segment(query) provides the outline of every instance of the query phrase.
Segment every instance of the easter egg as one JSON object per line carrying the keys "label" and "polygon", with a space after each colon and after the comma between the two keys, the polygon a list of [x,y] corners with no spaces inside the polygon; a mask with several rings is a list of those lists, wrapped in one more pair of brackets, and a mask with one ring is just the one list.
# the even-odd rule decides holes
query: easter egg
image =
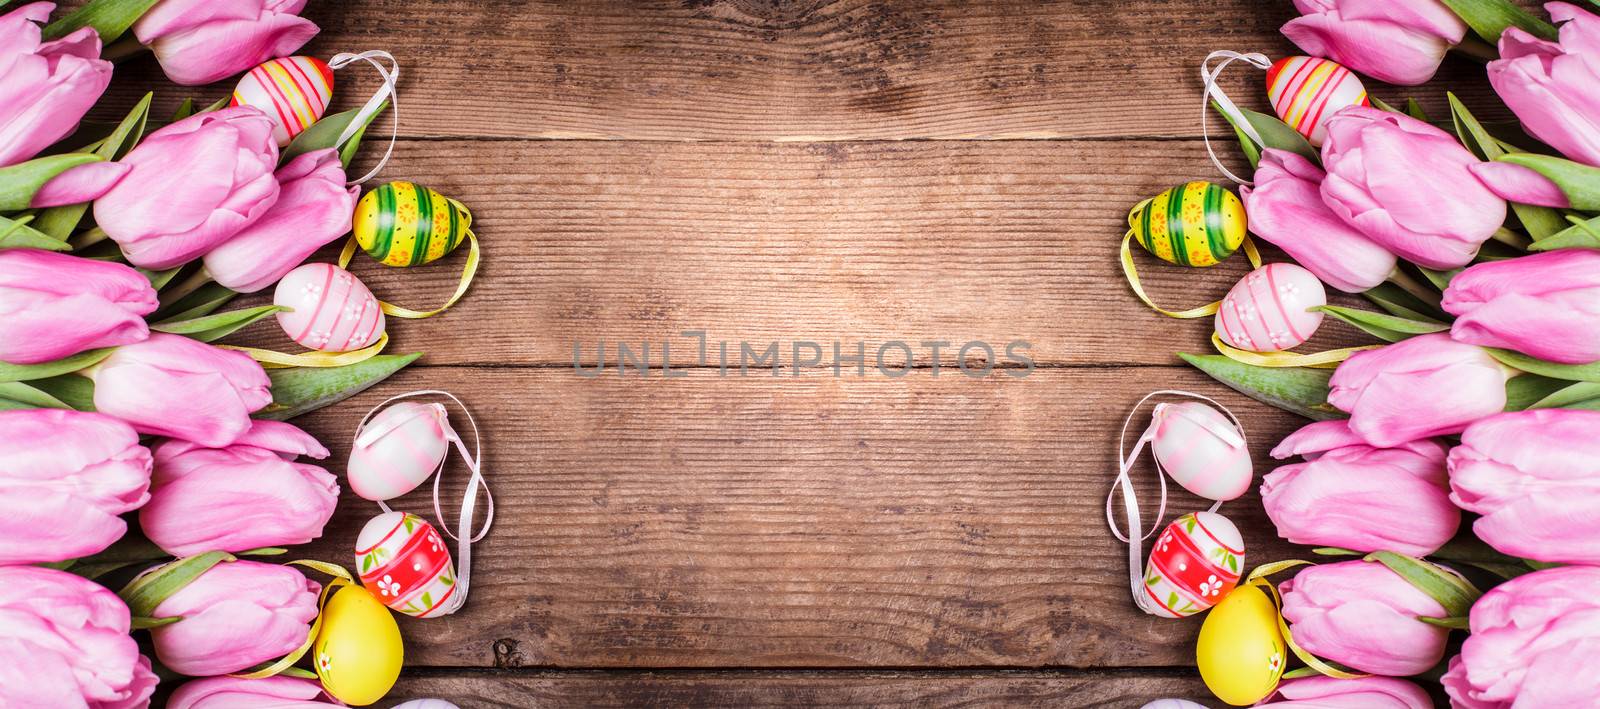
{"label": "easter egg", "polygon": [[1145,704],[1139,709],[1208,709],[1203,705],[1184,699],[1169,698],[1155,700]]}
{"label": "easter egg", "polygon": [[1224,501],[1239,497],[1248,489],[1253,477],[1252,461],[1244,438],[1232,421],[1217,409],[1199,402],[1158,403],[1153,413],[1153,452],[1162,469],[1175,481],[1194,494],[1213,500]]}
{"label": "easter egg", "polygon": [[1202,181],[1196,181],[1172,188],[1136,206],[1129,215],[1129,225],[1137,242],[1158,258],[1182,266],[1207,267],[1223,261],[1240,247],[1247,233],[1245,209],[1237,196],[1223,187]]}
{"label": "easter egg", "polygon": [[324,688],[331,696],[350,705],[363,706],[376,702],[390,690],[398,677],[403,661],[403,646],[399,629],[390,610],[363,587],[348,585],[336,590],[323,608],[321,625],[312,647],[314,666]]}
{"label": "easter egg", "polygon": [[1205,618],[1198,637],[1196,653],[1199,672],[1205,684],[1219,699],[1231,705],[1242,706],[1253,704],[1273,692],[1283,672],[1286,656],[1286,645],[1279,628],[1277,609],[1264,590],[1253,584],[1235,589],[1219,602]]}
{"label": "easter egg", "polygon": [[1245,551],[1242,538],[1234,524],[1220,514],[1201,511],[1179,517],[1158,537],[1147,564],[1143,584],[1145,596],[1139,599],[1139,606],[1149,614],[1166,617],[1186,617],[1210,608],[1234,589],[1239,580]]}
{"label": "easter egg", "polygon": [[397,705],[392,709],[460,709],[457,705],[446,700],[430,698],[425,698],[408,701]]}
{"label": "easter egg", "polygon": [[357,567],[362,584],[389,608],[416,617],[426,617],[455,604],[454,596],[456,580],[450,553],[442,538],[430,523],[415,515],[401,512],[388,512],[375,517],[367,523],[358,536],[355,549]]}
{"label": "easter egg", "polygon": [[1214,329],[1219,338],[1235,348],[1257,352],[1273,352],[1292,348],[1303,343],[1313,335],[1323,320],[1324,313],[1309,309],[1326,304],[1326,292],[1321,282],[1308,270],[1292,263],[1272,263],[1252,271],[1239,281],[1222,300],[1214,321]]}
{"label": "easter egg", "polygon": [[326,63],[313,57],[295,56],[269,60],[257,66],[241,78],[233,93],[230,106],[246,105],[258,108],[274,122],[274,138],[280,147],[288,145],[294,138],[323,117],[330,103],[334,84],[332,71]]}
{"label": "easter egg", "polygon": [[1359,77],[1341,65],[1326,59],[1294,55],[1280,60],[1269,69],[1266,80],[1269,100],[1277,116],[1286,124],[1304,136],[1314,146],[1320,147],[1326,136],[1326,123],[1337,111],[1350,106],[1370,106],[1369,97]]}
{"label": "easter egg", "polygon": [[373,258],[387,265],[404,267],[426,264],[444,256],[456,248],[470,231],[471,213],[460,202],[446,197],[431,189],[408,182],[398,181],[380,186],[364,195],[357,204],[353,221],[353,231],[359,245]]}
{"label": "easter egg", "polygon": [[446,410],[442,404],[411,402],[395,403],[374,416],[359,430],[351,451],[347,471],[351,488],[360,496],[368,500],[381,501],[404,495],[428,479],[439,466],[448,450]]}
{"label": "easter egg", "polygon": [[289,337],[306,348],[330,352],[343,352],[357,350],[374,344],[384,333],[386,321],[378,301],[368,288],[350,272],[331,264],[313,263],[300,266],[281,278],[274,292],[273,304],[291,309],[276,313],[277,320]]}

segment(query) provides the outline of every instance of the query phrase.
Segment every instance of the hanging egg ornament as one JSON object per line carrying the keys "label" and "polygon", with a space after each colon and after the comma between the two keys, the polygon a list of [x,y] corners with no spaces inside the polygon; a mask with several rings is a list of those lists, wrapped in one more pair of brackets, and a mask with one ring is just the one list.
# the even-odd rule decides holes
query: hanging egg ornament
{"label": "hanging egg ornament", "polygon": [[1199,511],[1179,518],[1169,525],[1156,542],[1146,566],[1143,588],[1146,596],[1139,605],[1150,614],[1165,617],[1182,618],[1207,610],[1231,592],[1239,582],[1245,551],[1243,540],[1235,525],[1221,514]]}
{"label": "hanging egg ornament", "polygon": [[1231,419],[1216,409],[1200,402],[1158,403],[1153,413],[1154,434],[1152,441],[1153,452],[1162,469],[1175,481],[1194,494],[1213,500],[1227,501],[1238,497],[1248,490],[1253,477],[1252,461],[1244,438]]}
{"label": "hanging egg ornament", "polygon": [[1202,705],[1185,699],[1169,698],[1167,699],[1158,699],[1145,704],[1139,709],[1208,709]]}
{"label": "hanging egg ornament", "polygon": [[1352,106],[1370,106],[1370,99],[1359,77],[1338,63],[1326,59],[1304,56],[1293,56],[1279,60],[1269,69],[1266,80],[1269,100],[1276,114],[1282,121],[1305,137],[1314,147],[1320,147],[1326,137],[1326,122],[1340,110]]}
{"label": "hanging egg ornament", "polygon": [[1203,181],[1195,181],[1166,190],[1157,196],[1138,205],[1129,214],[1129,225],[1136,239],[1146,250],[1162,260],[1181,266],[1208,267],[1225,260],[1240,247],[1247,233],[1245,209],[1237,196],[1223,187]]}
{"label": "hanging egg ornament", "polygon": [[1197,666],[1203,681],[1216,697],[1233,706],[1250,705],[1266,697],[1275,690],[1284,670],[1287,648],[1278,624],[1278,610],[1265,591],[1254,584],[1235,588],[1213,608],[1203,622],[1196,645]]}
{"label": "hanging egg ornament", "polygon": [[446,700],[431,698],[424,698],[412,700],[397,705],[392,709],[460,709],[457,705]]}
{"label": "hanging egg ornament", "polygon": [[394,404],[376,414],[361,427],[353,444],[347,468],[347,474],[352,490],[362,498],[374,501],[388,500],[406,494],[429,478],[442,462],[448,450],[449,440],[446,408],[441,404],[406,401]]}
{"label": "hanging egg ornament", "polygon": [[1240,280],[1222,300],[1214,321],[1214,330],[1221,340],[1235,348],[1256,352],[1273,352],[1293,348],[1303,343],[1313,335],[1323,320],[1324,312],[1310,310],[1326,304],[1326,292],[1321,282],[1308,270],[1292,263],[1271,263],[1253,271]]}
{"label": "hanging egg ornament", "polygon": [[430,523],[413,514],[393,511],[378,515],[368,522],[359,534],[355,547],[357,569],[362,584],[390,609],[416,617],[428,617],[455,604],[456,578],[450,553],[442,538]]}
{"label": "hanging egg ornament", "polygon": [[470,211],[458,201],[444,196],[429,188],[409,182],[397,181],[377,187],[363,196],[356,206],[353,221],[353,231],[359,245],[373,258],[387,265],[405,267],[426,264],[445,256],[457,247],[470,232],[472,217]]}
{"label": "hanging egg ornament", "polygon": [[269,60],[259,65],[243,76],[234,90],[230,105],[256,107],[275,123],[273,136],[280,148],[286,146],[298,135],[322,118],[328,109],[334,86],[332,70],[324,61],[310,56],[294,56]]}
{"label": "hanging egg ornament", "polygon": [[276,313],[277,320],[289,337],[306,348],[329,352],[345,352],[365,348],[377,342],[384,333],[387,322],[378,301],[365,284],[345,269],[326,263],[313,263],[300,266],[281,278],[274,292],[273,304],[291,309]]}
{"label": "hanging egg ornament", "polygon": [[398,677],[403,661],[403,646],[399,629],[391,612],[366,589],[355,585],[346,585],[335,591],[322,610],[321,625],[311,649],[315,670],[325,690],[336,699],[351,705],[364,706],[378,701],[391,689]]}

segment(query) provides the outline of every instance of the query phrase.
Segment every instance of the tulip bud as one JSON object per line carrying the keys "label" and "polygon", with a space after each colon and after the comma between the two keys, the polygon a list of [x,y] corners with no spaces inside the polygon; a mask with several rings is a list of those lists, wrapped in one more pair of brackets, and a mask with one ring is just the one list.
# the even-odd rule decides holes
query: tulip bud
{"label": "tulip bud", "polygon": [[251,428],[249,414],[271,403],[270,380],[259,364],[241,352],[222,349],[179,335],[156,333],[143,342],[119,348],[88,372],[95,382],[94,405],[98,411],[126,421],[141,433],[166,436],[217,447],[228,445]]}
{"label": "tulip bud", "polygon": [[1340,219],[1322,200],[1320,186],[1325,177],[1324,171],[1302,156],[1288,151],[1269,149],[1264,151],[1256,173],[1254,186],[1242,188],[1243,201],[1250,216],[1250,231],[1279,247],[1329,286],[1350,293],[1363,292],[1384,283],[1396,266],[1395,256]]}
{"label": "tulip bud", "polygon": [[1418,617],[1446,618],[1448,614],[1442,605],[1382,564],[1358,560],[1308,567],[1280,585],[1283,599],[1282,613],[1298,646],[1315,655],[1363,672],[1393,676],[1409,676],[1428,670],[1442,659],[1449,630],[1419,621]]}
{"label": "tulip bud", "polygon": [[1545,4],[1553,20],[1562,24],[1557,42],[1542,40],[1517,27],[1508,27],[1499,40],[1500,59],[1488,63],[1488,76],[1493,87],[1518,118],[1527,132],[1576,161],[1600,167],[1600,92],[1595,91],[1600,82],[1600,17],[1568,2],[1552,2]]}
{"label": "tulip bud", "polygon": [[64,561],[98,553],[123,536],[128,526],[119,516],[148,502],[152,461],[150,452],[138,444],[138,435],[129,425],[105,415],[57,409],[31,409],[0,412],[0,504],[0,538],[7,540],[0,548],[0,564],[26,564]]}
{"label": "tulip bud", "polygon": [[167,705],[168,709],[322,709],[337,704],[328,699],[321,685],[314,680],[280,676],[257,679],[248,679],[233,677],[214,677],[189,681],[174,691]]}
{"label": "tulip bud", "polygon": [[179,557],[210,551],[243,551],[260,547],[302,544],[320,536],[335,507],[339,493],[336,478],[321,467],[293,462],[299,454],[324,459],[329,452],[313,438],[289,423],[255,420],[248,432],[226,448],[210,448],[184,441],[168,441],[155,447],[151,499],[140,511],[140,523],[147,536],[165,551]]}
{"label": "tulip bud", "polygon": [[169,79],[178,84],[188,86],[208,84],[245,71],[267,60],[292,54],[318,33],[318,27],[310,21],[297,16],[307,0],[161,0],[131,27],[138,41],[150,47]]}
{"label": "tulip bud", "polygon": [[1356,353],[1338,367],[1330,381],[1329,403],[1350,414],[1349,427],[1372,447],[1394,447],[1413,440],[1460,432],[1472,421],[1501,412],[1506,404],[1505,383],[1508,377],[1504,369],[1481,348],[1453,341],[1445,332],[1414,337],[1374,350]]}
{"label": "tulip bud", "polygon": [[33,249],[0,249],[0,361],[18,364],[33,364],[60,359],[89,349],[134,343],[147,339],[149,332],[143,317],[158,308],[157,293],[144,276],[125,265]]}
{"label": "tulip bud", "polygon": [[169,269],[201,256],[259,219],[279,198],[279,186],[273,174],[279,156],[271,121],[255,107],[240,106],[197,114],[152,132],[120,161],[130,168],[118,183],[93,203],[96,221],[120,247],[130,264],[153,270]]}
{"label": "tulip bud", "polygon": [[1442,307],[1457,318],[1451,329],[1451,337],[1459,342],[1514,350],[1540,359],[1569,364],[1580,364],[1600,360],[1600,252],[1584,249],[1560,249],[1554,251],[1474,265],[1454,277],[1444,293]]}
{"label": "tulip bud", "polygon": [[1304,15],[1285,24],[1282,33],[1308,54],[1333,60],[1349,68],[1389,83],[1401,85],[1420,85],[1432,78],[1449,48],[1463,40],[1468,26],[1440,0],[1295,0],[1295,6]]}
{"label": "tulip bud", "polygon": [[66,572],[30,566],[0,566],[0,707],[146,707],[157,683],[148,660],[139,654],[137,643],[129,636],[131,621],[128,608],[114,593],[84,578]]}
{"label": "tulip bud", "polygon": [[190,676],[211,676],[235,672],[282,657],[304,644],[318,610],[317,602],[320,586],[293,567],[247,561],[233,561],[215,565],[157,605],[152,614],[154,618],[181,617],[180,621],[152,628],[151,634],[157,658],[170,670]]}
{"label": "tulip bud", "polygon": [[328,149],[299,155],[275,173],[281,189],[278,200],[260,219],[205,255],[205,268],[215,281],[232,290],[249,293],[258,291],[275,283],[319,248],[349,232],[359,187],[345,187],[345,173],[336,150]]}
{"label": "tulip bud", "polygon": [[1284,680],[1262,706],[1285,709],[1432,709],[1433,703],[1427,692],[1413,682],[1390,677],[1369,676],[1352,679],[1342,679],[1324,676]]}
{"label": "tulip bud", "polygon": [[1303,454],[1310,462],[1281,466],[1264,478],[1261,490],[1263,506],[1283,539],[1299,544],[1336,547],[1365,552],[1388,550],[1418,557],[1433,553],[1454,536],[1460,523],[1460,512],[1450,501],[1446,479],[1444,447],[1432,440],[1416,440],[1391,449],[1370,447],[1350,430],[1347,420],[1315,422],[1286,438],[1271,454],[1277,459]]}
{"label": "tulip bud", "polygon": [[1600,658],[1600,602],[1593,590],[1600,585],[1600,567],[1570,566],[1538,571],[1515,578],[1490,590],[1473,605],[1470,614],[1470,636],[1465,641],[1460,655],[1452,660],[1442,681],[1454,707],[1465,709],[1509,709],[1513,707],[1589,707],[1600,694],[1600,675],[1590,670]]}
{"label": "tulip bud", "polygon": [[1328,175],[1320,187],[1324,203],[1344,221],[1387,250],[1419,265],[1443,271],[1464,266],[1474,258],[1480,246],[1500,228],[1506,218],[1507,202],[1487,188],[1469,169],[1481,162],[1449,134],[1425,122],[1400,114],[1356,105],[1342,110],[1328,121],[1328,137],[1321,152]]}
{"label": "tulip bud", "polygon": [[36,2],[21,6],[0,16],[0,168],[30,159],[42,150],[72,133],[109,84],[113,68],[111,63],[100,58],[101,41],[95,30],[86,26],[58,39],[43,43],[39,23],[47,22],[55,4],[50,2]]}

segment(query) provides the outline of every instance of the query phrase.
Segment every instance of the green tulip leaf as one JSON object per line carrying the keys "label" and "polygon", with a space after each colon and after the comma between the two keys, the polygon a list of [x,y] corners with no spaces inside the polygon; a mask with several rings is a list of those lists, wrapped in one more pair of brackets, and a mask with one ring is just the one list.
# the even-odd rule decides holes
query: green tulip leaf
{"label": "green tulip leaf", "polygon": [[135,616],[130,619],[130,630],[141,630],[154,628],[163,626],[178,622],[182,620],[183,616],[172,616],[160,618],[154,618]]}
{"label": "green tulip leaf", "polygon": [[1458,616],[1446,618],[1439,618],[1424,616],[1419,616],[1415,619],[1426,624],[1450,629],[1465,630],[1470,628],[1469,618],[1465,616]]}
{"label": "green tulip leaf", "polygon": [[77,371],[93,365],[110,356],[114,348],[103,348],[84,352],[61,359],[49,362],[27,365],[11,364],[0,362],[0,382],[28,381],[48,378]]}
{"label": "green tulip leaf", "polygon": [[1420,103],[1414,98],[1408,98],[1405,114],[1411,117],[1424,122],[1429,122],[1429,118]]}
{"label": "green tulip leaf", "polygon": [[135,269],[147,278],[154,289],[158,291],[168,284],[182,269],[182,265],[161,271],[151,271],[146,269],[140,268]]}
{"label": "green tulip leaf", "polygon": [[1405,111],[1383,101],[1377,97],[1369,95],[1368,98],[1372,106],[1381,110],[1392,113],[1405,113]]}
{"label": "green tulip leaf", "polygon": [[1385,283],[1361,293],[1363,297],[1393,315],[1411,320],[1441,322],[1440,317],[1445,316],[1443,312],[1423,301],[1393,283]]}
{"label": "green tulip leaf", "polygon": [[1574,365],[1553,363],[1509,350],[1493,348],[1485,348],[1495,359],[1505,365],[1521,371],[1555,379],[1579,382],[1600,382],[1600,362]]}
{"label": "green tulip leaf", "polygon": [[178,122],[195,114],[195,104],[192,97],[186,97],[175,111],[171,122]]}
{"label": "green tulip leaf", "polygon": [[1387,551],[1378,551],[1366,556],[1364,560],[1381,563],[1442,605],[1450,617],[1462,617],[1467,615],[1472,605],[1483,593],[1462,577],[1439,566],[1414,557]]}
{"label": "green tulip leaf", "polygon": [[63,172],[74,167],[102,161],[102,156],[86,153],[69,153],[38,158],[0,169],[0,212],[18,211],[28,208],[35,194],[48,182]]}
{"label": "green tulip leaf", "polygon": [[208,283],[168,305],[163,306],[151,317],[159,322],[169,322],[191,320],[210,314],[236,297],[238,293],[216,283]]}
{"label": "green tulip leaf", "polygon": [[[1263,151],[1267,149],[1277,149],[1297,153],[1316,164],[1320,164],[1320,156],[1317,150],[1299,133],[1276,117],[1240,107],[1239,111],[1264,142],[1258,146]],[[1246,137],[1242,127],[1236,124],[1232,118],[1218,108],[1218,112],[1222,114],[1240,137],[1242,144],[1254,142]],[[1214,109],[1218,105],[1213,103]]]}
{"label": "green tulip leaf", "polygon": [[65,242],[54,238],[50,235],[40,231],[32,226],[33,218],[25,216],[15,219],[0,216],[0,249],[9,248],[30,248],[54,251],[65,251],[71,247]]}
{"label": "green tulip leaf", "polygon": [[1600,382],[1579,382],[1569,384],[1528,405],[1526,409],[1565,408],[1571,406],[1580,406],[1586,402],[1593,400],[1600,400]]}
{"label": "green tulip leaf", "polygon": [[360,109],[354,109],[326,116],[298,135],[282,152],[281,163],[285,163],[302,154],[330,148],[339,148],[346,165],[354,154],[353,145],[358,145],[366,127],[389,106],[386,101],[380,108],[367,118],[360,129],[343,146],[335,144],[344,130],[356,117]]}
{"label": "green tulip leaf", "polygon": [[1326,313],[1342,321],[1388,342],[1394,342],[1416,335],[1445,331],[1449,329],[1450,325],[1429,320],[1416,320],[1388,314],[1339,306],[1320,306],[1312,309]]}
{"label": "green tulip leaf", "polygon": [[1509,379],[1505,383],[1506,400],[1505,411],[1520,411],[1531,407],[1565,388],[1571,382],[1532,374],[1523,374]]}
{"label": "green tulip leaf", "polygon": [[1323,556],[1358,556],[1362,553],[1353,550],[1335,547],[1320,547],[1312,549],[1312,553]]}
{"label": "green tulip leaf", "polygon": [[1332,370],[1305,368],[1270,368],[1248,365],[1220,355],[1197,355],[1178,353],[1180,358],[1222,383],[1256,400],[1305,417],[1320,420],[1343,418],[1345,414],[1326,403]]}
{"label": "green tulip leaf", "polygon": [[1492,45],[1496,45],[1507,27],[1516,26],[1542,39],[1554,40],[1558,37],[1556,27],[1524,10],[1509,0],[1442,0],[1444,4],[1466,23],[1479,37]]}
{"label": "green tulip leaf", "polygon": [[46,26],[42,34],[47,40],[60,38],[85,26],[93,27],[100,36],[102,44],[109,44],[119,38],[159,0],[90,0],[77,10]]}
{"label": "green tulip leaf", "polygon": [[1600,217],[1584,220],[1574,217],[1569,217],[1571,226],[1533,244],[1529,247],[1530,251],[1538,252],[1566,248],[1579,248],[1600,249]]}
{"label": "green tulip leaf", "polygon": [[1447,271],[1439,271],[1422,267],[1418,267],[1418,271],[1438,290],[1443,291],[1448,288],[1450,281],[1465,268],[1460,268]]}
{"label": "green tulip leaf", "polygon": [[0,382],[0,408],[9,409],[43,408],[70,409],[70,406],[48,393],[23,382]]}
{"label": "green tulip leaf", "polygon": [[336,367],[298,367],[268,370],[272,383],[273,404],[255,414],[256,419],[286,420],[343,400],[376,384],[422,356],[422,352],[402,355],[378,355],[358,363]]}
{"label": "green tulip leaf", "polygon": [[186,335],[203,342],[213,342],[276,312],[288,310],[285,306],[266,305],[256,307],[218,313],[185,320],[164,321],[150,326],[151,330],[173,334]]}
{"label": "green tulip leaf", "polygon": [[235,557],[227,552],[212,551],[174,561],[155,568],[137,577],[117,593],[128,606],[132,616],[148,618],[160,604],[210,569],[220,563],[233,561]]}
{"label": "green tulip leaf", "polygon": [[1586,211],[1600,211],[1600,169],[1554,156],[1526,153],[1515,153],[1501,156],[1496,160],[1523,166],[1541,174],[1556,184],[1564,192],[1574,209]]}
{"label": "green tulip leaf", "polygon": [[30,380],[29,385],[54,397],[74,409],[81,411],[94,411],[94,382],[89,378],[72,374],[68,374],[42,379]]}
{"label": "green tulip leaf", "polygon": [[[1510,148],[1504,143],[1492,137],[1482,125],[1453,93],[1449,93],[1448,98],[1456,131],[1464,145],[1486,160],[1495,160],[1506,154],[1524,152]],[[1554,234],[1563,228],[1559,211],[1549,208],[1512,202],[1511,207],[1518,219],[1536,242]]]}

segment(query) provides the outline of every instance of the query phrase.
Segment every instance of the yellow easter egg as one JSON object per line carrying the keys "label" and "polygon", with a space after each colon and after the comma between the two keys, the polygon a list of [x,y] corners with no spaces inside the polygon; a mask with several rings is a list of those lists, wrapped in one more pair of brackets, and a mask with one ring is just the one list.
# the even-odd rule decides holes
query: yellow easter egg
{"label": "yellow easter egg", "polygon": [[1134,207],[1129,216],[1129,226],[1136,241],[1153,255],[1177,266],[1208,267],[1224,261],[1241,246],[1247,233],[1246,213],[1240,199],[1230,191],[1220,186],[1202,181],[1196,181],[1174,187]]}
{"label": "yellow easter egg", "polygon": [[1283,672],[1287,649],[1279,628],[1277,610],[1270,598],[1259,586],[1238,586],[1210,610],[1201,628],[1196,649],[1198,669],[1204,682],[1217,698],[1233,706],[1245,706],[1255,703],[1274,691]]}
{"label": "yellow easter egg", "polygon": [[359,201],[353,215],[352,229],[357,242],[370,256],[386,265],[404,267],[426,264],[451,253],[471,232],[472,215],[464,205],[429,188],[405,181],[396,181],[378,187],[365,194]]}
{"label": "yellow easter egg", "polygon": [[335,698],[355,707],[369,705],[381,699],[396,683],[403,661],[403,647],[399,629],[390,610],[365,589],[356,585],[348,585],[334,592],[322,611],[322,623],[312,649],[315,669],[326,691]]}

